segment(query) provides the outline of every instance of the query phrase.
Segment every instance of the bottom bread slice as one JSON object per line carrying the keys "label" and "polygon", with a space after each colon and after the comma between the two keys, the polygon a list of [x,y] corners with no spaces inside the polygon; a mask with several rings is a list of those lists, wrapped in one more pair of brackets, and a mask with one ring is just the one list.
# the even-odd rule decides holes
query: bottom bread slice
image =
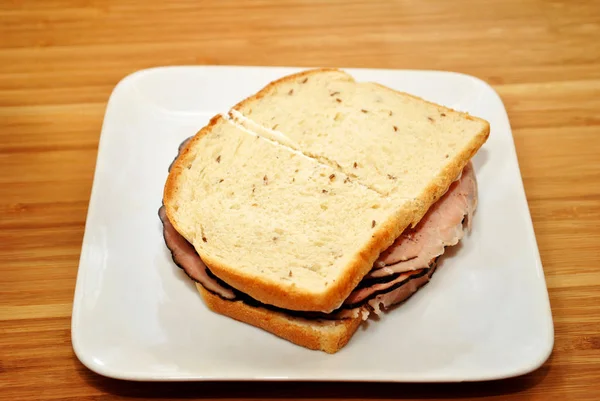
{"label": "bottom bread slice", "polygon": [[207,306],[214,312],[221,314],[242,322],[255,326],[293,343],[310,349],[323,351],[332,354],[337,352],[347,344],[362,322],[361,316],[337,320],[315,319],[305,319],[260,307],[251,306],[241,301],[226,300],[207,290],[200,284],[196,282],[196,287]]}

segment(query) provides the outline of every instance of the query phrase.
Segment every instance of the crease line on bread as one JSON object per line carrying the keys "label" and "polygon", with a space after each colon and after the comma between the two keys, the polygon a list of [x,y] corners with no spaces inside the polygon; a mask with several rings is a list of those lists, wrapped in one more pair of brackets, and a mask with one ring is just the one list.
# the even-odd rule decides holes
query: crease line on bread
{"label": "crease line on bread", "polygon": [[[249,134],[263,139],[274,145],[283,147],[294,153],[315,161],[321,165],[335,169],[337,172],[345,175],[358,185],[364,188],[374,192],[385,198],[390,198],[390,192],[384,192],[374,187],[361,182],[357,174],[347,171],[337,162],[321,155],[317,155],[311,152],[304,152],[300,150],[298,145],[282,132],[265,126],[256,122],[235,109],[231,109],[227,114],[220,114],[224,119],[243,131]],[[408,199],[417,200],[416,198],[406,198]]]}
{"label": "crease line on bread", "polygon": [[[240,123],[236,118],[244,122],[248,122],[260,130],[270,133],[279,138],[283,137],[289,139],[285,134],[280,131],[274,130],[261,125],[243,115],[238,111],[233,109],[227,114],[221,114],[222,118],[226,121],[232,124],[237,128],[250,135],[261,138],[275,146],[279,146],[284,148],[295,154],[316,162],[323,167],[334,168],[338,174],[342,174],[346,176],[356,184],[385,198],[389,198],[389,193],[385,193],[361,182],[356,174],[350,173],[344,170],[342,166],[338,163],[325,157],[303,152],[292,145],[283,143],[264,135],[260,131],[256,131]],[[415,198],[406,198],[409,200],[418,200]],[[288,143],[293,143],[290,139]]]}

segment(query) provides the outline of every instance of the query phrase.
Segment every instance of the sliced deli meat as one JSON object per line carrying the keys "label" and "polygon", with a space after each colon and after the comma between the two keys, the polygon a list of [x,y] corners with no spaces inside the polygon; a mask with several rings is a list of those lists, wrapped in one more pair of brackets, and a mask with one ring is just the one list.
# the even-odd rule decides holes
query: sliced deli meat
{"label": "sliced deli meat", "polygon": [[189,277],[198,282],[208,290],[226,299],[235,299],[235,294],[231,289],[223,287],[213,278],[208,275],[206,266],[190,243],[180,234],[175,229],[167,217],[163,205],[159,210],[159,216],[163,224],[163,234],[166,245],[171,252],[173,260],[178,266],[184,270]]}
{"label": "sliced deli meat", "polygon": [[407,299],[415,293],[419,288],[428,283],[436,268],[435,261],[434,264],[423,273],[425,274],[418,274],[417,272],[409,273],[402,273],[404,274],[408,274],[415,279],[405,281],[406,283],[396,288],[384,293],[378,295],[368,300],[368,304],[376,315],[380,315],[382,310],[384,310]]}
{"label": "sliced deli meat", "polygon": [[382,283],[378,283],[353,291],[346,300],[345,303],[349,305],[355,305],[360,303],[377,293],[383,293],[392,290],[392,287],[405,284],[411,280],[411,276],[419,276],[423,273],[425,269],[413,272],[408,272],[400,274],[394,279],[390,281]]}
{"label": "sliced deli meat", "polygon": [[477,205],[477,182],[472,165],[468,162],[459,179],[452,184],[444,196],[432,206],[417,226],[404,232],[387,250],[382,253],[376,262],[373,270],[365,277],[370,278],[381,277],[391,274],[412,271],[427,267],[431,260],[443,254],[446,246],[456,245],[462,238],[465,232],[470,230],[472,217]]}

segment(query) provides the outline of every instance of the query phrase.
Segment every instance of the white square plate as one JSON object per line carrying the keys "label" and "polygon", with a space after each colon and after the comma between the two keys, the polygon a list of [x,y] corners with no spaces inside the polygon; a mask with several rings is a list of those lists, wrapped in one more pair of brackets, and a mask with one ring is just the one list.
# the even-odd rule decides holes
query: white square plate
{"label": "white square plate", "polygon": [[449,72],[347,69],[358,80],[371,80],[486,119],[491,123],[491,137],[474,158],[480,197],[472,234],[463,239],[459,250],[444,257],[431,282],[404,304],[377,321],[369,320],[339,353],[331,355],[298,347],[259,329],[208,311],[189,279],[173,263],[162,237],[162,227],[157,214],[168,169],[182,140],[198,131],[213,115],[222,112],[271,81],[300,69],[249,67],[174,67],[145,70],[130,75],[118,84],[110,98],[104,120],[75,293],[72,323],[72,344],[79,359],[90,369],[106,376],[134,380],[312,380],[343,381],[470,381],[502,378],[531,372],[547,359],[553,347],[553,323],[543,271],[520,174],[509,122],[502,102],[491,87],[474,77]]}

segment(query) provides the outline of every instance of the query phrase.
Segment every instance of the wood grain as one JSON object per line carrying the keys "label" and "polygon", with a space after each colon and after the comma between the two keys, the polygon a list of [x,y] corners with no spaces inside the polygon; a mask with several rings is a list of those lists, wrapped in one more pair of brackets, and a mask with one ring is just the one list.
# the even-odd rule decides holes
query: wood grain
{"label": "wood grain", "polygon": [[[556,0],[424,1],[216,1],[177,0],[170,2],[133,0],[111,1],[89,0],[24,1],[0,1],[0,399],[40,399],[105,400],[135,398],[288,398],[293,399],[420,398],[439,399],[454,398],[508,400],[597,400],[600,390],[600,222],[600,2]],[[74,286],[102,119],[107,100],[114,85],[127,74],[145,67],[182,64],[276,65],[397,68],[453,70],[477,76],[491,84],[502,97],[510,117],[526,191],[548,283],[555,322],[555,350],[545,366],[527,376],[496,382],[452,385],[330,384],[202,384],[130,383],[103,378],[88,371],[75,359],[70,342],[70,316]]]}

